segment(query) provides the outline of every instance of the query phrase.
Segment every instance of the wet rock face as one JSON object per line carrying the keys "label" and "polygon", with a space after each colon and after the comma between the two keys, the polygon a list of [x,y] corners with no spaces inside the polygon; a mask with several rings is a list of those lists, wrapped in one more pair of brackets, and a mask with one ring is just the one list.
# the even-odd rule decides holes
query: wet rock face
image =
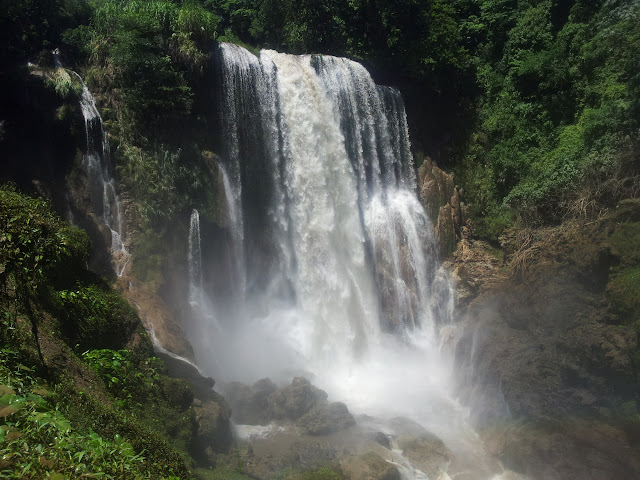
{"label": "wet rock face", "polygon": [[324,403],[318,404],[298,420],[297,424],[303,428],[308,433],[314,435],[326,434],[345,429],[351,426],[355,425],[355,420],[344,403],[338,402],[328,404]]}
{"label": "wet rock face", "polygon": [[174,384],[169,396],[174,403],[183,405],[189,403],[193,406],[196,417],[197,428],[194,441],[194,455],[201,464],[215,465],[216,454],[222,452],[228,452],[232,442],[231,425],[230,427],[231,410],[224,398],[213,390],[215,382],[212,378],[202,376],[195,366],[189,363],[158,351],[157,356],[163,359],[171,377],[181,379],[191,385],[191,389],[178,388],[181,383]]}
{"label": "wet rock face", "polygon": [[269,379],[262,379],[257,382],[251,387],[239,382],[232,382],[225,387],[225,395],[227,399],[233,406],[233,415],[235,422],[239,424],[256,425],[267,425],[271,420],[269,413],[269,396],[277,390],[276,385]]}
{"label": "wet rock face", "polygon": [[397,441],[398,447],[403,451],[403,455],[407,457],[413,465],[425,473],[431,478],[438,478],[442,473],[446,472],[448,466],[452,458],[452,454],[441,439],[434,435],[426,431],[418,434],[403,434],[398,436]]}
{"label": "wet rock face", "polygon": [[383,447],[387,449],[391,449],[389,438],[385,433],[381,432],[375,432],[375,434],[373,434],[372,439],[377,443]]}
{"label": "wet rock face", "polygon": [[270,395],[268,401],[271,417],[275,419],[283,419],[296,420],[309,411],[315,404],[326,400],[327,396],[326,392],[313,386],[305,377],[295,377],[290,385],[279,390]]}
{"label": "wet rock face", "polygon": [[186,339],[178,321],[172,313],[164,300],[158,295],[148,290],[144,284],[127,275],[120,277],[117,285],[119,293],[128,300],[131,305],[137,312],[146,330],[154,333],[156,342],[163,348],[171,352],[188,359],[194,362],[194,355],[192,347]]}
{"label": "wet rock face", "polygon": [[328,403],[326,392],[314,386],[305,377],[295,377],[290,385],[279,389],[269,378],[260,380],[250,387],[238,382],[233,382],[225,386],[225,395],[233,407],[233,417],[236,424],[259,425],[266,425],[273,421],[293,422],[306,433],[313,435],[322,435],[342,430],[355,425],[355,421],[345,404],[340,402]]}
{"label": "wet rock face", "polygon": [[462,287],[457,296],[458,315],[464,325],[458,338],[453,340],[461,401],[471,407],[474,420],[498,457],[508,466],[533,478],[549,480],[640,478],[640,425],[638,421],[638,320],[623,316],[611,300],[610,285],[622,276],[625,269],[637,268],[636,248],[630,255],[616,245],[640,212],[640,202],[622,205],[608,216],[587,224],[573,223],[526,232],[527,237],[519,240],[514,236],[503,239],[505,260],[490,260],[489,250],[476,241],[464,239],[454,257],[454,268],[457,284]]}
{"label": "wet rock face", "polygon": [[377,454],[373,452],[369,452],[361,455],[348,456],[341,461],[341,466],[342,472],[346,480],[400,480],[401,476],[397,468]]}
{"label": "wet rock face", "polygon": [[486,436],[486,445],[503,459],[505,466],[524,473],[528,478],[550,480],[606,480],[639,478],[636,473],[640,470],[640,459],[637,448],[630,448],[628,435],[622,430],[595,420],[579,419],[567,419],[530,422],[514,422]]}
{"label": "wet rock face", "polygon": [[426,157],[418,170],[418,182],[420,199],[426,211],[434,226],[437,241],[441,255],[448,256],[455,250],[457,242],[462,238],[461,229],[466,223],[465,205],[460,201],[460,194],[455,185],[453,175],[445,172],[436,166],[430,157]]}

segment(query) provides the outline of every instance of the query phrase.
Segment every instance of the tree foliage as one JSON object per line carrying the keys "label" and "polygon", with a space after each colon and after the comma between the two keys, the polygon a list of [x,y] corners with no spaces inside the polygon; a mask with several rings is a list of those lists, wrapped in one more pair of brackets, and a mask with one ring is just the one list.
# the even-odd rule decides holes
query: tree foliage
{"label": "tree foliage", "polygon": [[7,186],[0,190],[0,286],[5,293],[10,286],[20,295],[34,297],[41,295],[45,287],[51,283],[58,284],[70,274],[76,274],[83,269],[89,256],[90,244],[86,232],[63,222],[51,212],[49,205],[45,200],[27,197]]}
{"label": "tree foliage", "polygon": [[[612,171],[611,164],[622,165],[616,171],[623,177],[634,178],[638,175],[637,162],[629,161],[629,152],[635,151],[638,126],[638,101],[639,89],[637,59],[640,52],[640,34],[635,26],[640,18],[640,7],[637,2],[585,1],[562,2],[557,0],[528,1],[484,0],[475,15],[468,15],[472,27],[477,77],[481,92],[478,98],[477,123],[465,161],[457,168],[468,188],[475,214],[485,234],[494,235],[500,231],[488,228],[490,221],[506,209],[513,209],[526,222],[555,221],[567,214],[567,206],[576,189],[598,170]],[[487,168],[489,173],[478,176],[478,168]],[[615,202],[615,194],[608,199]]]}
{"label": "tree foliage", "polygon": [[[48,478],[192,478],[188,466],[196,425],[191,403],[194,395],[187,381],[168,378],[162,362],[153,356],[151,345],[134,310],[110,286],[86,269],[90,246],[85,232],[64,222],[54,215],[45,201],[20,194],[10,187],[1,187],[0,192],[0,419],[0,454],[5,459],[0,466],[0,477],[33,479]],[[29,330],[30,324],[40,327],[44,354],[39,349],[37,358]],[[95,379],[86,374],[87,366],[95,371]],[[73,383],[74,375],[79,378],[82,386]]]}
{"label": "tree foliage", "polygon": [[[386,78],[411,79],[414,99],[428,109],[425,98],[443,100],[433,108],[457,110],[428,113],[451,120],[473,117],[472,123],[447,126],[456,145],[445,162],[456,169],[481,230],[491,237],[517,216],[526,221],[554,221],[565,215],[569,198],[576,195],[575,185],[616,172],[622,175],[619,186],[638,175],[634,163],[640,107],[640,76],[638,67],[640,6],[637,1],[603,0],[301,0],[26,0],[12,3],[0,15],[5,56],[15,64],[62,43],[70,62],[83,67],[92,87],[103,93],[110,133],[131,152],[131,147],[142,149],[144,158],[156,158],[156,172],[174,170],[163,167],[164,149],[174,153],[186,147],[170,138],[202,112],[197,109],[212,42],[221,39],[291,52],[345,55],[363,60]],[[173,189],[169,180],[160,177],[153,181],[159,190]],[[631,189],[625,186],[615,194],[600,195],[610,202]],[[139,162],[119,161],[126,170]],[[184,165],[174,161],[178,172]]]}

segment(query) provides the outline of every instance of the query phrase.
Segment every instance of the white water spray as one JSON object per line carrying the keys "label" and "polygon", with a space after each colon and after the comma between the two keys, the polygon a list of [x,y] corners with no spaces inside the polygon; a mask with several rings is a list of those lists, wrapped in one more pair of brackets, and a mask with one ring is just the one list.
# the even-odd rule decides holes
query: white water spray
{"label": "white water spray", "polygon": [[[236,45],[221,44],[218,54],[222,127],[225,131],[225,184],[233,248],[248,254],[242,257],[244,277],[235,286],[243,292],[244,302],[217,324],[215,335],[205,336],[207,318],[199,318],[201,326],[189,333],[199,365],[219,380],[239,380],[249,383],[266,376],[280,382],[302,373],[329,393],[331,399],[347,402],[350,411],[385,419],[406,415],[441,436],[452,449],[474,459],[484,456],[474,432],[467,426],[464,410],[452,398],[452,366],[441,353],[440,330],[451,322],[451,293],[447,276],[439,272],[433,230],[416,196],[416,182],[402,97],[395,89],[377,86],[362,66],[349,60],[324,56],[293,56],[271,51],[261,51],[260,59]],[[261,218],[255,213],[266,212],[267,221],[257,226],[247,219]],[[217,273],[204,269],[202,274],[212,279]],[[289,289],[289,295],[273,294]]]}
{"label": "white water spray", "polygon": [[199,212],[194,208],[190,218],[190,223],[188,247],[189,290],[189,302],[192,308],[196,308],[201,301],[202,293],[202,263],[201,252],[200,223]]}
{"label": "white water spray", "polygon": [[[93,204],[95,212],[109,229],[111,233],[111,253],[117,259],[115,268],[117,276],[122,276],[130,260],[130,256],[125,247],[123,239],[123,209],[121,200],[117,192],[115,181],[111,174],[110,153],[108,138],[102,119],[96,107],[94,98],[79,75],[72,71],[82,85],[80,104],[85,123],[86,145],[86,151],[84,155],[84,162],[91,191]],[[59,69],[63,68],[57,49],[53,53],[55,66]]]}

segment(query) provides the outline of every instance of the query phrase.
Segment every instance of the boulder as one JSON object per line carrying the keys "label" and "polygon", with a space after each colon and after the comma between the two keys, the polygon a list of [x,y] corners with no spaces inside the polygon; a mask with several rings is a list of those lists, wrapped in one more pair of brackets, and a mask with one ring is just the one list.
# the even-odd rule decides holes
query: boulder
{"label": "boulder", "polygon": [[233,407],[233,419],[237,424],[256,425],[267,425],[271,420],[268,398],[272,394],[277,390],[276,386],[270,379],[266,378],[257,382],[251,387],[239,382],[232,382],[226,385],[224,393],[226,398]]}
{"label": "boulder", "polygon": [[374,452],[369,452],[364,454],[348,456],[341,460],[341,469],[346,480],[400,480],[401,477],[397,467],[390,463]]}
{"label": "boulder", "polygon": [[331,433],[339,431],[354,425],[356,422],[345,404],[341,402],[327,403],[322,402],[314,407],[297,421],[297,425],[301,427],[308,433],[312,435],[319,435]]}
{"label": "boulder", "polygon": [[398,436],[397,441],[398,447],[403,451],[403,455],[409,459],[412,465],[427,474],[431,478],[438,478],[441,474],[447,470],[452,458],[452,453],[440,438],[429,432],[417,433],[405,433]]}
{"label": "boulder", "polygon": [[327,400],[327,396],[326,392],[313,386],[308,379],[301,377],[295,377],[290,385],[284,388],[278,390],[268,396],[268,402],[270,417],[276,419],[283,419],[296,420],[312,409],[316,403]]}
{"label": "boulder", "polygon": [[387,449],[391,449],[389,438],[385,433],[381,432],[375,432],[372,436],[372,440]]}
{"label": "boulder", "polygon": [[194,403],[194,409],[197,423],[196,444],[199,450],[206,452],[207,457],[211,456],[210,451],[219,452],[225,452],[229,450],[232,440],[229,422],[231,415],[231,410],[223,397],[212,391],[204,398],[198,398]]}

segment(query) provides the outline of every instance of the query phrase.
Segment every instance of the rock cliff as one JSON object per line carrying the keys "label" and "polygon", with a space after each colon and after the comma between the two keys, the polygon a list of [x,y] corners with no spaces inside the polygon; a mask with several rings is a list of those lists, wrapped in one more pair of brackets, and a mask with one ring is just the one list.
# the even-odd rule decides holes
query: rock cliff
{"label": "rock cliff", "polygon": [[462,323],[453,342],[462,401],[472,407],[472,416],[493,450],[508,467],[539,479],[601,479],[638,478],[640,474],[640,423],[638,419],[639,367],[637,291],[632,293],[638,267],[638,239],[640,202],[627,200],[605,217],[589,223],[571,222],[555,227],[524,231],[502,237],[502,251],[464,235],[449,266],[457,285],[456,292],[457,311]]}
{"label": "rock cliff", "polygon": [[460,199],[460,192],[455,184],[453,175],[445,172],[436,165],[430,157],[425,157],[418,171],[418,183],[420,199],[434,227],[440,254],[445,257],[451,254],[456,248],[457,243],[462,237],[462,229],[466,224],[467,215],[464,204]]}

